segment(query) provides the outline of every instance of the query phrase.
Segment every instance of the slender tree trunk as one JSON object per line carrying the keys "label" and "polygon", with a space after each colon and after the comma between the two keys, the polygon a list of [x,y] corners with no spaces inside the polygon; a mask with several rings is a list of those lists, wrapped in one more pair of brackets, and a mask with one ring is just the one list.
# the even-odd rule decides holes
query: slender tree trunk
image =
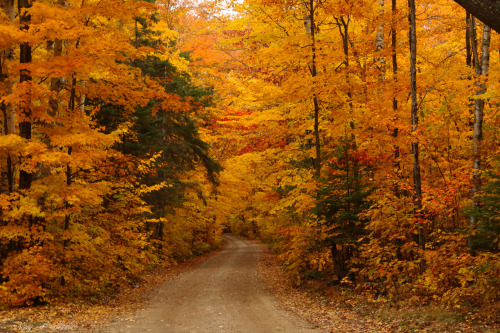
{"label": "slender tree trunk", "polygon": [[[57,94],[61,89],[64,78],[60,77],[55,77],[51,79],[50,89]],[[61,39],[56,38],[52,44],[53,48],[53,56],[58,57],[62,55],[63,47],[63,43]],[[57,97],[52,97],[49,102],[51,109],[52,116],[53,115],[57,114],[58,108],[58,101]],[[58,5],[63,6],[65,5],[65,0],[57,0]]]}
{"label": "slender tree trunk", "polygon": [[[71,186],[72,182],[72,171],[70,166],[68,162],[66,169],[66,184],[68,187]],[[71,214],[66,214],[65,216],[64,229],[65,230],[69,230]],[[71,155],[72,151],[72,147],[68,147],[68,155]],[[66,247],[68,243],[68,239],[64,239],[64,247]],[[67,201],[65,204],[66,208],[70,208],[70,205]]]}
{"label": "slender tree trunk", "polygon": [[472,61],[471,65],[473,65],[477,73],[477,69],[479,66],[479,58],[477,48],[477,40],[476,23],[475,19],[472,15],[470,18],[469,33],[469,39],[471,51]]}
{"label": "slender tree trunk", "polygon": [[[0,66],[0,82],[5,86],[5,94],[9,96],[13,91],[14,80],[8,70],[8,62],[14,61],[14,51],[12,47],[10,47],[3,51]],[[4,135],[15,134],[16,130],[15,123],[15,110],[14,106],[2,102],[0,106],[2,111],[3,119],[3,126],[2,131]],[[14,0],[1,0],[0,2],[2,10],[12,23],[15,19],[15,5]],[[6,167],[6,175],[7,179],[8,193],[12,193],[14,181],[13,176],[13,163],[10,154],[7,156]]]}
{"label": "slender tree trunk", "polygon": [[[395,17],[397,8],[396,5],[396,0],[391,0],[391,7],[392,18],[391,23],[391,37],[392,59],[392,70],[394,83],[394,87],[398,86],[396,77],[398,68],[397,67],[397,63],[396,46],[397,42],[396,29],[396,21]],[[381,51],[384,47],[384,26],[380,25],[377,30],[376,39],[376,51]],[[394,152],[396,177],[398,177],[400,169],[400,164],[398,160],[399,156],[399,147],[394,144]],[[396,89],[394,89],[392,103],[394,121],[398,119],[397,115],[398,103],[396,96]],[[380,58],[376,60],[381,64],[382,72],[383,72],[380,77],[383,82],[385,79],[385,67],[386,63],[384,58]],[[380,12],[382,15],[384,12],[384,0],[379,0],[378,2],[381,7]],[[396,126],[393,130],[392,135],[395,139],[398,135],[398,129]],[[394,189],[395,193],[399,198],[399,189],[396,182]]]}
{"label": "slender tree trunk", "polygon": [[[5,94],[11,94],[13,90],[14,80],[11,75],[7,70],[7,66],[6,61],[14,61],[14,51],[12,47],[10,47],[2,52],[3,56],[2,62],[0,70],[0,81],[4,84],[6,89]],[[4,128],[3,130],[4,134],[12,134],[16,132],[15,113],[15,106],[9,105],[2,103],[2,110],[4,117]],[[12,23],[15,19],[16,13],[15,8],[15,4],[14,0],[0,0],[2,10]]]}
{"label": "slender tree trunk", "polygon": [[[410,63],[411,81],[410,85],[411,93],[411,117],[412,133],[417,131],[419,121],[418,116],[417,83],[416,58],[417,52],[416,19],[416,11],[415,0],[408,0],[410,29],[409,33],[410,55]],[[412,150],[414,158],[413,165],[414,191],[415,191],[414,198],[415,204],[414,208],[415,214],[415,220],[417,221],[418,233],[418,244],[424,251],[425,245],[424,232],[422,224],[422,187],[419,157],[419,144],[417,139],[416,141],[412,143]],[[421,271],[425,270],[425,262],[422,257],[421,264]]]}
{"label": "slender tree trunk", "polygon": [[[392,0],[391,9],[392,13],[391,30],[391,36],[392,58],[392,68],[394,83],[394,90],[393,94],[392,107],[395,120],[398,120],[398,101],[396,96],[397,78],[398,69],[397,54],[397,35],[396,22],[397,4],[396,0]],[[394,147],[395,169],[398,177],[400,172],[400,164],[399,160],[400,154],[398,145],[395,145]],[[393,137],[397,138],[399,134],[398,131],[398,127],[396,126],[393,131]],[[396,193],[399,197],[399,186],[396,189]]]}
{"label": "slender tree trunk", "polygon": [[[477,46],[476,25],[475,18],[467,12],[466,15],[466,65],[473,68],[477,68],[479,65]],[[474,113],[474,100],[471,98],[469,98],[469,106],[471,110],[471,116],[469,121],[469,125],[472,129],[474,125],[473,119]],[[471,79],[470,75],[467,79]]]}
{"label": "slender tree trunk", "polygon": [[[483,124],[485,100],[481,98],[475,99],[474,110],[473,137],[473,178],[471,192],[474,210],[478,209],[480,205],[478,196],[481,186],[481,145],[483,138]],[[475,61],[476,82],[477,90],[476,95],[484,94],[487,90],[485,81],[487,77],[489,69],[489,59],[490,57],[489,50],[491,38],[491,30],[489,26],[484,25],[481,49],[481,62]],[[469,225],[472,235],[476,225],[476,216],[472,215],[469,220]],[[475,253],[472,242],[472,237],[471,235],[469,242],[470,253],[474,255]]]}
{"label": "slender tree trunk", "polygon": [[[349,56],[349,31],[350,17],[339,16],[341,18],[335,17],[336,24],[342,39],[342,43],[344,54],[344,64],[346,68],[346,72],[345,78],[347,87],[347,92],[350,115],[351,115],[350,128],[354,130],[355,126],[353,119],[352,121],[353,105],[352,98],[352,94],[349,75],[347,69],[350,65]],[[354,133],[351,132],[351,137],[354,144],[355,140]]]}
{"label": "slender tree trunk", "polygon": [[[384,49],[384,26],[385,25],[381,24],[377,27],[375,48],[378,53]],[[386,63],[385,58],[381,57],[378,57],[376,61],[379,63],[380,67],[381,73],[380,77],[381,81],[385,80],[385,67]],[[380,7],[379,12],[380,10],[380,14],[384,14],[384,0],[378,0]]]}
{"label": "slender tree trunk", "polygon": [[[22,138],[31,139],[31,120],[30,122],[31,113],[30,100],[26,100],[21,103],[21,105],[19,109],[20,113],[23,118],[19,125],[19,133]],[[31,17],[26,11],[27,9],[31,8],[32,4],[31,0],[18,0],[18,7],[20,26],[21,30],[28,31]],[[21,66],[32,62],[32,58],[31,45],[27,42],[20,44],[20,62]],[[20,170],[19,189],[28,189],[31,187],[32,175],[24,170]],[[20,73],[20,83],[32,81],[31,74],[28,69],[21,68]]]}
{"label": "slender tree trunk", "polygon": [[[392,59],[392,71],[394,83],[392,104],[393,116],[395,121],[399,120],[398,113],[397,84],[398,81],[397,76],[398,71],[397,50],[397,0],[391,0],[391,37]],[[400,179],[401,175],[400,154],[400,149],[399,145],[394,145],[394,169],[396,170],[394,192],[397,198],[401,198],[401,192]],[[396,250],[396,256],[399,260],[403,260],[401,248],[404,241],[397,239],[396,242],[397,247]],[[399,129],[396,124],[393,130],[392,136],[396,139],[399,134]]]}
{"label": "slender tree trunk", "polygon": [[[69,166],[69,162],[66,167],[66,185],[69,187],[72,183],[72,173],[70,165]],[[71,218],[71,214],[67,213],[64,220],[63,230],[69,230]],[[60,285],[65,287],[66,283],[64,275],[61,275],[60,280]],[[63,241],[63,247],[64,249],[68,246],[70,239],[66,238],[64,238]],[[71,207],[71,205],[67,202],[65,202],[65,208],[67,209]],[[71,155],[72,151],[72,147],[68,147],[68,155]],[[66,262],[65,259],[63,259],[61,263],[65,266]],[[63,237],[66,237],[64,234],[63,235]]]}
{"label": "slender tree trunk", "polygon": [[[13,134],[15,129],[15,125],[10,124],[9,117],[9,109],[13,109],[11,106],[4,103],[0,103],[0,107],[2,112],[3,118],[3,125],[2,132],[4,135]],[[6,164],[6,173],[8,188],[8,193],[12,193],[13,189],[13,172],[12,167],[13,169],[12,160],[10,154],[8,154]],[[11,80],[8,80],[8,74],[4,74],[3,66],[0,65],[0,82],[4,83],[4,86],[7,86],[6,93],[8,94],[12,93],[12,87]],[[7,78],[7,81],[2,79]]]}
{"label": "slender tree trunk", "polygon": [[86,96],[84,92],[83,93],[83,89],[85,89],[85,80],[81,79],[80,81],[80,85],[82,89],[82,92],[80,96],[80,102],[79,106],[81,114],[81,116],[83,116],[85,111],[85,106]]}
{"label": "slender tree trunk", "polygon": [[[68,117],[73,116],[75,111],[76,105],[76,87],[77,81],[75,76],[73,73],[72,83],[70,93],[70,98],[68,104]],[[67,163],[66,168],[66,184],[68,187],[71,186],[73,180],[72,177],[72,171],[71,167],[69,163]],[[64,230],[68,230],[70,226],[71,214],[67,213],[65,216],[64,226]],[[71,145],[68,149],[68,155],[71,155],[72,151]],[[65,248],[69,242],[65,239],[63,244]],[[70,208],[71,205],[67,202],[65,204],[66,208]]]}
{"label": "slender tree trunk", "polygon": [[471,30],[472,32],[471,26],[473,18],[474,19],[468,11],[466,13],[466,62],[467,66],[472,67],[472,55],[471,38],[473,38],[471,35]]}
{"label": "slender tree trunk", "polygon": [[[311,55],[310,72],[312,77],[317,77],[316,52],[316,33],[317,29],[315,21],[315,0],[309,0],[309,2],[304,4],[307,13],[304,19],[304,24],[306,33],[310,35],[311,39]],[[313,95],[314,119],[315,152],[316,156],[314,163],[315,173],[318,178],[320,176],[321,168],[321,145],[319,131],[319,122],[320,110],[318,98],[315,92]]]}
{"label": "slender tree trunk", "polygon": [[[62,90],[64,81],[64,77],[52,77],[50,80],[50,89],[52,94],[49,98],[49,108],[47,112],[49,115],[53,117],[57,115],[59,110],[59,102],[58,93]],[[54,61],[58,61],[56,58],[61,56],[63,52],[63,41],[58,38],[54,39],[56,40],[47,42],[47,50],[53,50]],[[39,163],[38,167],[39,171],[36,176],[38,178],[44,178],[50,175],[50,166],[44,165],[44,163]],[[51,148],[50,140],[48,136],[43,138],[43,142],[49,147]],[[57,5],[63,7],[64,7],[66,3],[65,0],[57,0]],[[55,128],[56,124],[55,122],[45,125],[49,128]]]}

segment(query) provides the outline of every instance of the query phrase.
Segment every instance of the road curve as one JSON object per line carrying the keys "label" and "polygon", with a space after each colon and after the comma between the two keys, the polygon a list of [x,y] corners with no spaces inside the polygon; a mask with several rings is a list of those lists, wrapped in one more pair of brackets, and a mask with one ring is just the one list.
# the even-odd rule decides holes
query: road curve
{"label": "road curve", "polygon": [[321,332],[314,329],[311,324],[282,309],[279,304],[266,289],[257,268],[257,262],[263,247],[254,242],[229,235],[223,237],[228,243],[225,249],[192,271],[183,274],[160,287],[144,309],[138,310],[133,317],[121,317],[99,328],[98,332],[114,333],[118,332],[141,333],[151,332],[156,333],[179,333],[183,332],[202,333],[268,333],[283,332],[292,333]]}

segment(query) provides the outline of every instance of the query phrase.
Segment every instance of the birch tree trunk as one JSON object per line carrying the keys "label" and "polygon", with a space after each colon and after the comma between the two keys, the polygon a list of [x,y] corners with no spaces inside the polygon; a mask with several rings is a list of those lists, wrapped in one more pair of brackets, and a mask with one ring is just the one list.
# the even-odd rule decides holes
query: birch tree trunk
{"label": "birch tree trunk", "polygon": [[82,79],[80,81],[80,86],[82,89],[82,91],[80,97],[80,102],[79,106],[81,114],[81,116],[83,116],[85,111],[85,106],[86,96],[84,92],[85,86],[85,81],[86,80]]}
{"label": "birch tree trunk", "polygon": [[[383,23],[377,27],[375,48],[378,53],[384,49],[384,27]],[[381,81],[385,80],[385,67],[386,63],[385,58],[381,57],[377,57],[376,61],[379,63],[382,74],[380,76]],[[378,4],[380,5],[379,13],[382,14],[384,13],[384,0],[378,0]]]}
{"label": "birch tree trunk", "polygon": [[[481,145],[483,138],[483,124],[485,100],[481,98],[475,99],[474,110],[473,135],[473,166],[472,171],[473,175],[473,179],[471,191],[473,209],[476,210],[479,208],[480,204],[478,196],[481,186]],[[484,94],[487,90],[486,83],[485,81],[489,70],[489,59],[490,57],[489,50],[491,38],[491,28],[485,24],[483,27],[483,32],[481,50],[481,61],[479,64],[479,60],[475,61],[476,82],[477,90],[476,95]],[[476,216],[472,214],[469,220],[469,225],[472,235],[477,223]],[[473,256],[475,252],[472,242],[472,236],[469,239],[469,246],[470,252]]]}

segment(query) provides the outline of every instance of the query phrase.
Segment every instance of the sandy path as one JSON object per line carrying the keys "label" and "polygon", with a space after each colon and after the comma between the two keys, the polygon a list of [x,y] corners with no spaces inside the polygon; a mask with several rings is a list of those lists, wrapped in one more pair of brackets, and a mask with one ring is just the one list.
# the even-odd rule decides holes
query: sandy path
{"label": "sandy path", "polygon": [[226,248],[197,268],[165,283],[152,298],[144,309],[139,309],[132,317],[121,317],[97,329],[97,332],[128,332],[132,333],[161,332],[181,333],[182,332],[216,333],[232,332],[264,333],[285,332],[292,333],[321,332],[312,328],[310,324],[298,318],[293,314],[280,308],[279,304],[266,289],[257,268],[257,262],[263,247],[257,243],[228,235],[224,236],[228,243]]}

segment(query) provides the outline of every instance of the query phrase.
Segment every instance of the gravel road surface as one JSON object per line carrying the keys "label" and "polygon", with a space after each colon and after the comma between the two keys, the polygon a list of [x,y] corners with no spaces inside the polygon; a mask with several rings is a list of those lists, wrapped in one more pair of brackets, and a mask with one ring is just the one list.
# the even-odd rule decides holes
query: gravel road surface
{"label": "gravel road surface", "polygon": [[112,333],[119,332],[142,333],[150,332],[157,333],[179,333],[183,332],[204,333],[267,333],[282,332],[293,333],[322,332],[313,328],[311,324],[282,309],[277,300],[269,293],[261,278],[256,265],[263,247],[260,244],[229,235],[224,235],[225,239],[228,243],[225,249],[195,269],[165,283],[150,300],[145,308],[137,310],[134,315],[121,317],[97,329],[98,332]]}

